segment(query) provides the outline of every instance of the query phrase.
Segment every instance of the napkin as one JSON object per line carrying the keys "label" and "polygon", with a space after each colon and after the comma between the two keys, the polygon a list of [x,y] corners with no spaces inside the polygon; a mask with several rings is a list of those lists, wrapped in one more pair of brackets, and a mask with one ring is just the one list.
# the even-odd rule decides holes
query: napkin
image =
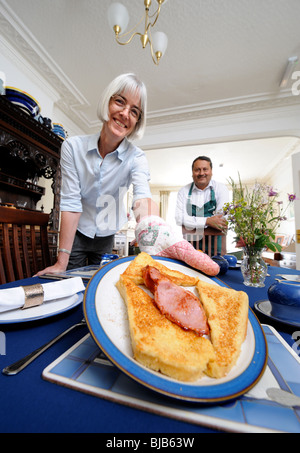
{"label": "napkin", "polygon": [[214,276],[218,274],[220,270],[219,265],[215,262],[206,254],[197,250],[187,241],[183,237],[178,231],[174,231],[172,227],[160,217],[156,216],[145,216],[137,225],[135,231],[136,240],[141,251],[153,255],[161,256],[180,260],[184,262],[198,270],[202,271],[210,276]]}
{"label": "napkin", "polygon": [[[62,280],[49,283],[41,284],[44,293],[43,302],[49,302],[59,299],[71,296],[77,293],[86,290],[81,277],[75,277],[68,279]],[[4,312],[10,310],[18,309],[23,307],[25,302],[25,292],[22,286],[14,288],[9,288],[0,290],[0,312]],[[24,287],[27,289],[33,288],[35,285]]]}

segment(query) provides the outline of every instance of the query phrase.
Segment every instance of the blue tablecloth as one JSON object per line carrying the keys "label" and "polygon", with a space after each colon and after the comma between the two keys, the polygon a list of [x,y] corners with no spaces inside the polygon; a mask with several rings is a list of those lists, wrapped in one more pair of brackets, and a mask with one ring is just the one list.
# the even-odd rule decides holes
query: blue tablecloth
{"label": "blue tablecloth", "polygon": [[[149,413],[89,395],[45,381],[41,376],[43,369],[89,332],[86,327],[82,327],[70,333],[44,353],[19,374],[15,376],[0,375],[0,431],[4,433],[21,432],[74,433],[78,432],[83,433],[91,432],[104,433],[189,433],[214,432],[214,430],[162,416]],[[80,305],[67,312],[43,320],[12,324],[0,324],[0,331],[5,334],[6,344],[6,355],[0,355],[0,368],[2,369],[48,341],[70,326],[82,319],[83,315],[82,305]],[[300,272],[288,269],[269,267],[269,274],[264,289],[249,288],[243,285],[240,270],[231,270],[219,278],[233,289],[246,291],[249,296],[250,306],[253,307],[255,302],[267,298],[267,290],[279,273],[300,274]],[[291,346],[294,341],[291,336],[295,329],[280,323],[273,323],[276,329]],[[30,284],[42,281],[38,277],[1,286],[0,288]],[[255,314],[263,323],[271,324],[269,320],[261,319],[261,315]]]}

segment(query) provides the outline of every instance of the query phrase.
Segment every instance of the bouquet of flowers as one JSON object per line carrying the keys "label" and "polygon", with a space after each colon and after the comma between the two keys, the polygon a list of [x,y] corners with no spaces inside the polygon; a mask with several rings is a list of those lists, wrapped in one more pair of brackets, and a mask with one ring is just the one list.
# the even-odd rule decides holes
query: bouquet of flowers
{"label": "bouquet of flowers", "polygon": [[279,226],[281,221],[286,220],[285,212],[291,202],[297,197],[293,194],[288,194],[288,204],[284,209],[283,202],[278,200],[279,194],[271,187],[265,184],[256,183],[251,190],[243,186],[239,177],[239,183],[235,185],[234,180],[230,179],[233,195],[233,199],[231,203],[227,203],[224,207],[224,213],[228,222],[228,229],[235,231],[235,239],[237,242],[237,246],[243,247],[244,252],[241,266],[241,270],[244,277],[244,284],[248,286],[259,287],[264,286],[264,281],[267,274],[267,266],[261,255],[263,250],[267,248],[275,252],[281,250],[281,245],[275,242],[275,233]]}
{"label": "bouquet of flowers", "polygon": [[284,209],[283,201],[278,201],[279,193],[266,184],[256,183],[252,189],[248,189],[242,185],[240,178],[238,185],[230,178],[230,183],[232,188],[233,198],[231,203],[227,203],[224,207],[224,213],[228,222],[228,228],[234,231],[237,244],[242,247],[253,247],[259,249],[267,248],[275,252],[281,250],[281,245],[275,242],[275,233],[281,222],[286,219],[285,213],[290,203],[296,199],[295,194],[288,194],[288,203]]}

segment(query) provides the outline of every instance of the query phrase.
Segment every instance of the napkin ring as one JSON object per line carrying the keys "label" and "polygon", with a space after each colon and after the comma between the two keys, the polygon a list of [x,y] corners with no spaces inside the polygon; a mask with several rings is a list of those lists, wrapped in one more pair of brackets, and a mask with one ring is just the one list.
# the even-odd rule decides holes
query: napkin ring
{"label": "napkin ring", "polygon": [[22,308],[23,309],[29,308],[35,306],[41,305],[43,303],[44,299],[44,293],[43,286],[40,284],[36,284],[34,285],[26,286],[22,286],[23,289],[25,294],[25,302]]}

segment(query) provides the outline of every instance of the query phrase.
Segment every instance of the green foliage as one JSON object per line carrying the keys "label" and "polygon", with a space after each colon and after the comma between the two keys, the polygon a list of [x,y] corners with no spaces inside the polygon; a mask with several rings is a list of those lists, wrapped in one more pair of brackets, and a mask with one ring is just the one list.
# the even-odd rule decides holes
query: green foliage
{"label": "green foliage", "polygon": [[282,202],[277,200],[279,195],[272,187],[257,182],[250,190],[244,187],[240,179],[236,185],[231,177],[229,181],[232,188],[233,198],[231,203],[227,203],[224,207],[224,213],[228,222],[228,229],[234,230],[236,240],[239,246],[244,247],[267,248],[275,252],[281,250],[281,246],[275,242],[275,233],[279,226],[282,220],[286,220],[284,213],[291,202],[295,200],[295,195],[288,195],[288,204],[283,213]]}

